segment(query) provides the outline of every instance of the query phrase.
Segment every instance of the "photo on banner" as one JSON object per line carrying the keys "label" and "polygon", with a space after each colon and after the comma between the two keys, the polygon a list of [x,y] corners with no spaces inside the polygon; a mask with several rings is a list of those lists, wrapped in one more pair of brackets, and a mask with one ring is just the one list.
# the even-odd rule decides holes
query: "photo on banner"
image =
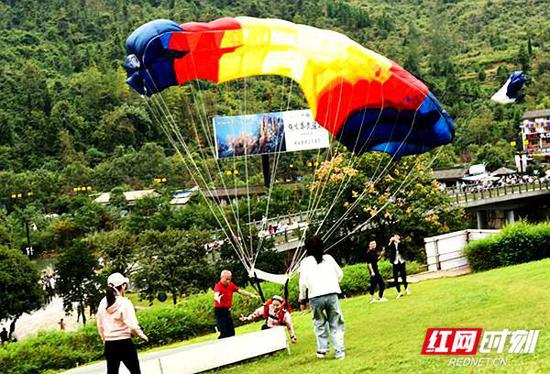
{"label": "photo on banner", "polygon": [[327,148],[329,144],[328,131],[315,122],[310,110],[296,110],[291,111],[235,116],[219,116],[213,118],[214,129],[216,142],[217,158],[225,158],[267,154],[323,148]]}

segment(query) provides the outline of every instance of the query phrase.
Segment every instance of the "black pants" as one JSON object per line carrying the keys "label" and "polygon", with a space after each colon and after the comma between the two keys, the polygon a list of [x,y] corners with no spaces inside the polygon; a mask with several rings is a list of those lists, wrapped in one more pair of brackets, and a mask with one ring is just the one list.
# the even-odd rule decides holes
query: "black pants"
{"label": "black pants", "polygon": [[402,283],[405,289],[407,289],[408,285],[406,278],[406,264],[405,262],[397,264],[393,264],[393,276],[395,285],[398,292],[399,292],[401,291],[400,286],[398,279],[399,274],[400,275],[402,279]]}
{"label": "black pants", "polygon": [[141,374],[137,352],[135,347],[131,339],[106,341],[104,354],[107,361],[107,374],[118,374],[119,371],[120,364],[122,361],[131,374]]}
{"label": "black pants", "polygon": [[371,275],[370,283],[369,292],[371,296],[374,295],[375,290],[377,285],[378,285],[379,291],[378,293],[380,298],[384,296],[383,295],[385,289],[385,285],[379,273],[375,273],[374,277]]}
{"label": "black pants", "polygon": [[218,329],[220,333],[219,339],[230,337],[235,335],[234,324],[231,315],[230,309],[226,308],[215,308],[215,316]]}

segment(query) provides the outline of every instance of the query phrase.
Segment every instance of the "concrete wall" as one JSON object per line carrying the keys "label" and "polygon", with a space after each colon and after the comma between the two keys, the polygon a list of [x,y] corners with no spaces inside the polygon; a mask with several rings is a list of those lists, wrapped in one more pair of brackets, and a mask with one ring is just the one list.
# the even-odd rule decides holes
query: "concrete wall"
{"label": "concrete wall", "polygon": [[487,230],[471,229],[445,234],[424,239],[428,266],[428,271],[447,270],[463,267],[468,265],[467,260],[463,254],[464,247],[471,241],[478,240],[498,232],[500,230]]}

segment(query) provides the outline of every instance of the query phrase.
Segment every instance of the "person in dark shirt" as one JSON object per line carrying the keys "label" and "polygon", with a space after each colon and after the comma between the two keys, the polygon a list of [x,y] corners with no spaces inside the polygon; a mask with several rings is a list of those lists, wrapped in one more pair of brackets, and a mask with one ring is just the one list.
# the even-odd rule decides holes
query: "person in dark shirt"
{"label": "person in dark shirt", "polygon": [[398,292],[397,299],[403,296],[400,285],[399,280],[399,274],[401,277],[403,286],[407,295],[411,295],[408,285],[406,277],[406,261],[403,255],[406,251],[402,243],[400,243],[400,235],[396,233],[390,238],[389,247],[389,259],[392,265],[393,271],[393,276],[395,285]]}
{"label": "person in dark shirt", "polygon": [[0,340],[2,344],[9,342],[9,335],[7,330],[5,329],[7,328],[3,328],[1,332],[0,333]]}
{"label": "person in dark shirt", "polygon": [[[369,286],[370,302],[372,303],[389,301],[383,297],[385,286],[384,282],[380,274],[378,267],[378,261],[380,258],[376,250],[377,244],[375,240],[370,240],[367,253],[367,262],[371,278],[370,279],[370,288]],[[375,289],[378,284],[378,294],[379,298],[377,300],[374,295]]]}

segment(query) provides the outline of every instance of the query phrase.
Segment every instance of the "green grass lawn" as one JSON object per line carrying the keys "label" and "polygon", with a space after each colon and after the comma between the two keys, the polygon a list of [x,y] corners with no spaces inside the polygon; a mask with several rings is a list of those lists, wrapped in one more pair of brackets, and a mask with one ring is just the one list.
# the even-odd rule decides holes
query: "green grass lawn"
{"label": "green grass lawn", "polygon": [[[279,373],[283,372],[308,373],[359,373],[371,371],[389,373],[450,372],[496,372],[550,373],[550,259],[460,277],[425,281],[411,286],[412,295],[395,300],[396,290],[391,288],[386,294],[390,302],[370,305],[366,296],[341,300],[346,323],[346,360],[338,361],[330,357],[320,361],[315,356],[315,342],[310,314],[293,313],[299,343],[291,346],[291,354],[283,352],[230,367],[222,370],[237,373]],[[449,366],[449,356],[421,356],[420,351],[427,327],[480,327],[485,330],[518,329],[542,329],[534,354],[502,354],[495,356],[507,359],[507,366],[458,368]],[[260,323],[238,328],[238,334],[259,329]],[[210,335],[184,342],[188,344],[216,338]],[[478,353],[477,357],[488,357]]]}

